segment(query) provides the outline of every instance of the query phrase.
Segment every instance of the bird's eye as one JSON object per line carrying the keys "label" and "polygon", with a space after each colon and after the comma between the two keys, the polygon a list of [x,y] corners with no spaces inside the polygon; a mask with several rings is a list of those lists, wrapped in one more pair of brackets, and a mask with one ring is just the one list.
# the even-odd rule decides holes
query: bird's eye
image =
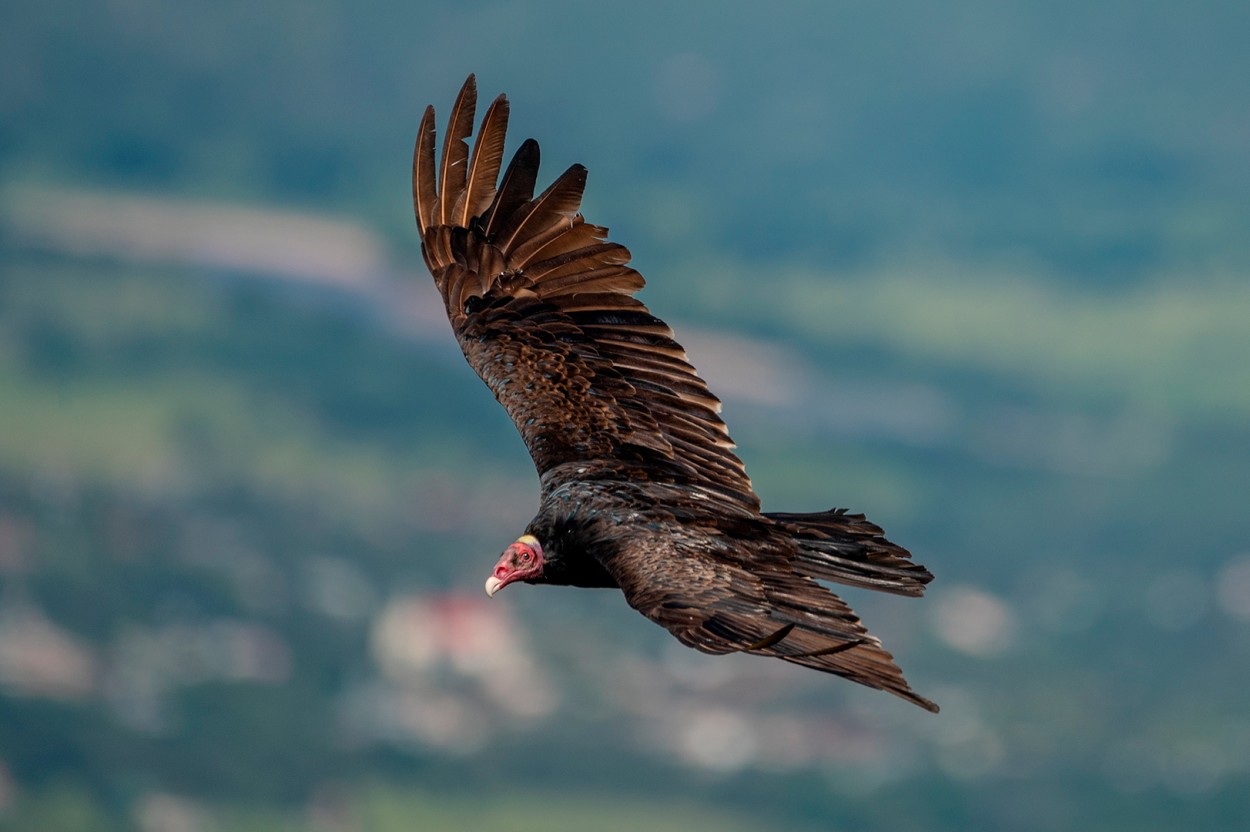
{"label": "bird's eye", "polygon": [[533,558],[530,552],[527,551],[522,553],[522,561],[528,562]]}

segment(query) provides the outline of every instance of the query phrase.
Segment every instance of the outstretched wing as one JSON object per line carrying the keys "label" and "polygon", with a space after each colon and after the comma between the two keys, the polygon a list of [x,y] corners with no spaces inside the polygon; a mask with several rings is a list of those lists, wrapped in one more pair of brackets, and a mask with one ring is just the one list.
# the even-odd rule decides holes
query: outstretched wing
{"label": "outstretched wing", "polygon": [[525,442],[547,489],[571,477],[589,477],[597,470],[625,468],[667,481],[703,486],[756,511],[760,505],[719,413],[720,404],[688,361],[669,327],[632,296],[645,285],[642,276],[627,265],[631,255],[625,247],[606,240],[606,229],[585,222],[579,211],[587,169],[574,164],[535,198],[539,151],[533,139],[522,144],[499,180],[508,114],[507,100],[500,95],[486,111],[471,155],[468,146],[476,102],[475,78],[469,76],[453,107],[440,161],[436,164],[433,107],[425,109],[414,154],[413,181],[414,206],[424,254],[465,357],[509,413]]}
{"label": "outstretched wing", "polygon": [[[815,581],[788,569],[784,544],[764,538],[751,541],[749,554],[742,550],[742,541],[726,536],[718,552],[715,541],[704,538],[687,547],[679,533],[627,539],[603,565],[616,580],[630,605],[668,630],[682,643],[707,653],[720,654],[739,652],[768,656],[829,673],[888,692],[936,713],[939,706],[913,691],[889,652],[866,630],[853,610],[839,597]],[[765,563],[776,563],[779,569],[760,568]]]}

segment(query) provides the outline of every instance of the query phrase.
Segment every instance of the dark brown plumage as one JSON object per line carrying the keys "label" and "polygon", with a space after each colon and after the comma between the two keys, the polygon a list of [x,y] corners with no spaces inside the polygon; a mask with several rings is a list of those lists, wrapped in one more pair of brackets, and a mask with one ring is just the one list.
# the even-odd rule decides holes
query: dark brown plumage
{"label": "dark brown plumage", "polygon": [[436,167],[434,109],[427,108],[420,125],[413,163],[414,206],[424,254],[465,357],[516,423],[541,477],[541,507],[525,534],[505,551],[486,587],[490,593],[513,581],[621,588],[629,604],[688,645],[709,653],[745,652],[773,656],[894,693],[934,712],[938,706],[911,691],[894,661],[840,598],[818,583],[817,579],[918,597],[933,576],[864,517],[840,509],[810,514],[764,513],[719,413],[721,404],[698,376],[670,329],[633,296],[644,284],[624,246],[606,241],[606,229],[585,222],[579,210],[587,169],[574,164],[535,198],[539,145],[527,139],[499,179],[509,107],[502,95],[489,106],[470,156],[468,144],[476,102],[476,81],[470,75],[453,106],[440,163]]}

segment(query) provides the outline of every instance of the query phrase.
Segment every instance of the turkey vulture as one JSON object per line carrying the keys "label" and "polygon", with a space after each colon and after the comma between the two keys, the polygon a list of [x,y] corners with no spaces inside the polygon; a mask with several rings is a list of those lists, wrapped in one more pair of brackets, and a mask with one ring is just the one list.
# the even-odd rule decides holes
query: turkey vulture
{"label": "turkey vulture", "polygon": [[607,229],[586,222],[578,211],[588,171],[575,163],[535,198],[540,146],[532,139],[522,143],[499,180],[509,108],[502,94],[487,107],[471,154],[469,145],[477,99],[475,78],[471,74],[454,102],[440,160],[435,159],[434,109],[428,106],[421,121],[413,159],[413,196],[423,253],[464,356],[511,416],[540,474],[541,505],[525,532],[505,550],[485,584],[490,596],[513,581],[620,589],[630,605],[688,646],[716,655],[740,652],[772,656],[889,692],[936,713],[937,705],[913,692],[895,662],[842,599],[817,582],[822,580],[917,597],[933,576],[863,516],[840,509],[811,513],[764,513],[720,415],[720,403],[692,367],[669,327],[633,296],[645,285],[624,246],[607,241]]}

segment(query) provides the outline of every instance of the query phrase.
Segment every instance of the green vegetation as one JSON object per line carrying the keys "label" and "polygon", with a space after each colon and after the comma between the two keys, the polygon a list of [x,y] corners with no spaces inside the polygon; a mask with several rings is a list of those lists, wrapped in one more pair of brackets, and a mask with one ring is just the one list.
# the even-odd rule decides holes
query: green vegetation
{"label": "green vegetation", "polygon": [[1163,282],[1106,293],[1073,290],[1030,276],[1013,276],[1010,269],[971,277],[928,266],[831,285],[819,276],[789,280],[778,311],[810,340],[836,347],[871,346],[916,361],[933,361],[1008,378],[1043,395],[1072,397],[1074,405],[1118,404],[1152,409],[1178,417],[1214,417],[1240,421],[1250,416],[1250,366],[1242,359],[1250,353],[1250,333],[1245,316],[1250,307],[1250,286],[1238,278],[1191,280],[1182,285]]}

